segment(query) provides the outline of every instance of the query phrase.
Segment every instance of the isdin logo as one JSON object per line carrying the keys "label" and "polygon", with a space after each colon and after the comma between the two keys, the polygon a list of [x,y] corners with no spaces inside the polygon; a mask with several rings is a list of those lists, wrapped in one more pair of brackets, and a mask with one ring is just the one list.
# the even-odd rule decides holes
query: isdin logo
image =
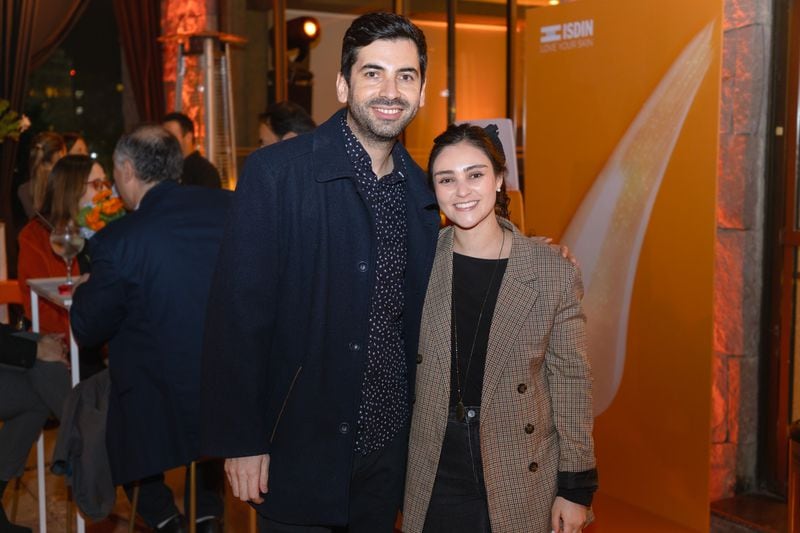
{"label": "isdin logo", "polygon": [[545,44],[576,39],[589,38],[593,37],[594,33],[594,19],[587,19],[585,20],[572,22],[561,24],[544,26],[540,28],[540,43]]}

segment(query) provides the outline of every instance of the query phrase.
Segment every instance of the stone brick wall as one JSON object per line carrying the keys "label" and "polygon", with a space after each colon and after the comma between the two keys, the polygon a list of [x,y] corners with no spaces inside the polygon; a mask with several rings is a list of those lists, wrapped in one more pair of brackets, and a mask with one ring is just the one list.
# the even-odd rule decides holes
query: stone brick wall
{"label": "stone brick wall", "polygon": [[763,208],[766,170],[765,155],[772,8],[770,0],[724,0],[722,87],[718,170],[716,263],[715,267],[714,346],[712,397],[711,501],[731,496],[736,492],[754,488],[756,464],[760,314],[762,287]]}

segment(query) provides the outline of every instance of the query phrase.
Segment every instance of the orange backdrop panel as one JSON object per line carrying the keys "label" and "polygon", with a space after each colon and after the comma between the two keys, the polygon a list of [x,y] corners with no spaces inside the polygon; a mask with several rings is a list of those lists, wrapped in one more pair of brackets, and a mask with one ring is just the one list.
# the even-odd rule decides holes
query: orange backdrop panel
{"label": "orange backdrop panel", "polygon": [[[529,10],[526,17],[525,73],[526,137],[524,166],[527,229],[557,238],[562,237],[594,181],[608,166],[608,161],[686,46],[705,28],[710,28],[710,56],[672,151],[649,154],[644,159],[663,157],[667,163],[643,238],[635,269],[622,377],[613,399],[596,421],[595,432],[602,497],[631,506],[692,531],[708,531],[709,513],[708,499],[712,338],[713,255],[715,238],[715,195],[719,101],[722,6],[720,0],[672,0],[668,2],[642,2],[638,0],[584,0],[551,8]],[[592,20],[590,36],[542,44],[542,27]],[[604,521],[601,505],[597,510],[601,531],[623,531]],[[647,134],[640,134],[640,144],[648,146]],[[625,524],[625,531],[636,531],[635,524]],[[594,283],[588,291],[601,289]]]}

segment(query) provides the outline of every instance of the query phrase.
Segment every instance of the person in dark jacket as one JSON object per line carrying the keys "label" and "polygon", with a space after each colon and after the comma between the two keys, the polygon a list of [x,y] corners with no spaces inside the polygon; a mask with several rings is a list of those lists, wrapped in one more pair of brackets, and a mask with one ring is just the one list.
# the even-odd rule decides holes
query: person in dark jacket
{"label": "person in dark jacket", "polygon": [[310,132],[316,128],[316,124],[303,107],[291,101],[279,101],[270,105],[265,112],[259,115],[259,142],[261,147],[266,146]]}
{"label": "person in dark jacket", "polygon": [[[91,276],[75,290],[71,312],[71,326],[79,344],[95,345],[108,340],[111,387],[106,440],[114,485],[124,485],[130,497],[134,482],[140,485],[139,512],[148,525],[158,531],[183,531],[184,521],[174,505],[171,491],[163,483],[163,470],[187,464],[199,457],[200,395],[200,365],[203,321],[211,278],[222,234],[222,227],[231,194],[227,191],[178,185],[182,158],[178,141],[161,126],[142,126],[120,139],[113,154],[115,183],[127,208],[134,211],[108,225],[94,237]],[[219,531],[223,504],[216,490],[209,490],[207,480],[198,482],[198,531]],[[221,464],[202,462],[197,469],[211,476],[218,465],[218,476],[222,478]]]}
{"label": "person in dark jacket", "polygon": [[270,532],[326,531],[345,525],[350,532],[391,533],[401,503],[421,309],[434,253],[439,221],[435,200],[420,169],[396,139],[423,103],[427,54],[423,32],[403,16],[373,12],[355,19],[344,37],[341,68],[336,85],[339,102],[348,105],[314,131],[258,150],[247,159],[229,215],[209,300],[203,374],[204,452],[226,458],[226,471],[235,496],[252,502],[265,519],[263,525]]}
{"label": "person in dark jacket", "polygon": [[161,123],[179,142],[184,159],[183,169],[179,181],[185,185],[195,185],[216,188],[221,188],[221,179],[218,169],[196,149],[195,136],[195,126],[193,122],[186,114],[174,112],[166,115]]}
{"label": "person in dark jacket", "polygon": [[[4,423],[0,429],[0,500],[9,481],[21,475],[31,447],[40,433],[45,422],[51,414],[60,417],[62,406],[71,386],[64,343],[60,337],[53,335],[35,336],[28,334],[21,334],[9,326],[0,323],[0,419]],[[31,529],[10,523],[0,502],[0,530],[4,533],[30,533]]]}

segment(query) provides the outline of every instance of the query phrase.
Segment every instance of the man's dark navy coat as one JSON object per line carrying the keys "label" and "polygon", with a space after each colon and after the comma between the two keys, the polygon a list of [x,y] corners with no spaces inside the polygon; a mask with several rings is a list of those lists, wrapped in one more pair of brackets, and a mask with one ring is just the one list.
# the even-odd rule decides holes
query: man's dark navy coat
{"label": "man's dark navy coat", "polygon": [[[344,524],[347,520],[349,483],[367,340],[370,293],[374,284],[376,249],[370,212],[356,185],[354,170],[345,150],[339,112],[314,132],[261,149],[248,158],[234,197],[210,297],[204,360],[204,453],[231,458],[270,453],[269,490],[259,510],[276,521],[303,524]],[[400,157],[405,161],[408,228],[408,263],[405,275],[404,335],[410,386],[413,388],[421,310],[434,253],[439,221],[438,210],[423,173],[399,143],[394,147],[395,169]]]}
{"label": "man's dark navy coat", "polygon": [[109,340],[109,366],[112,382],[106,439],[114,484],[130,482],[190,462],[198,456],[200,416],[200,371],[202,331],[209,288],[231,193],[214,189],[182,186],[170,179],[159,184],[146,193],[137,210],[114,222],[93,237],[91,278],[76,290],[71,311],[71,325],[78,343],[94,346]]}

